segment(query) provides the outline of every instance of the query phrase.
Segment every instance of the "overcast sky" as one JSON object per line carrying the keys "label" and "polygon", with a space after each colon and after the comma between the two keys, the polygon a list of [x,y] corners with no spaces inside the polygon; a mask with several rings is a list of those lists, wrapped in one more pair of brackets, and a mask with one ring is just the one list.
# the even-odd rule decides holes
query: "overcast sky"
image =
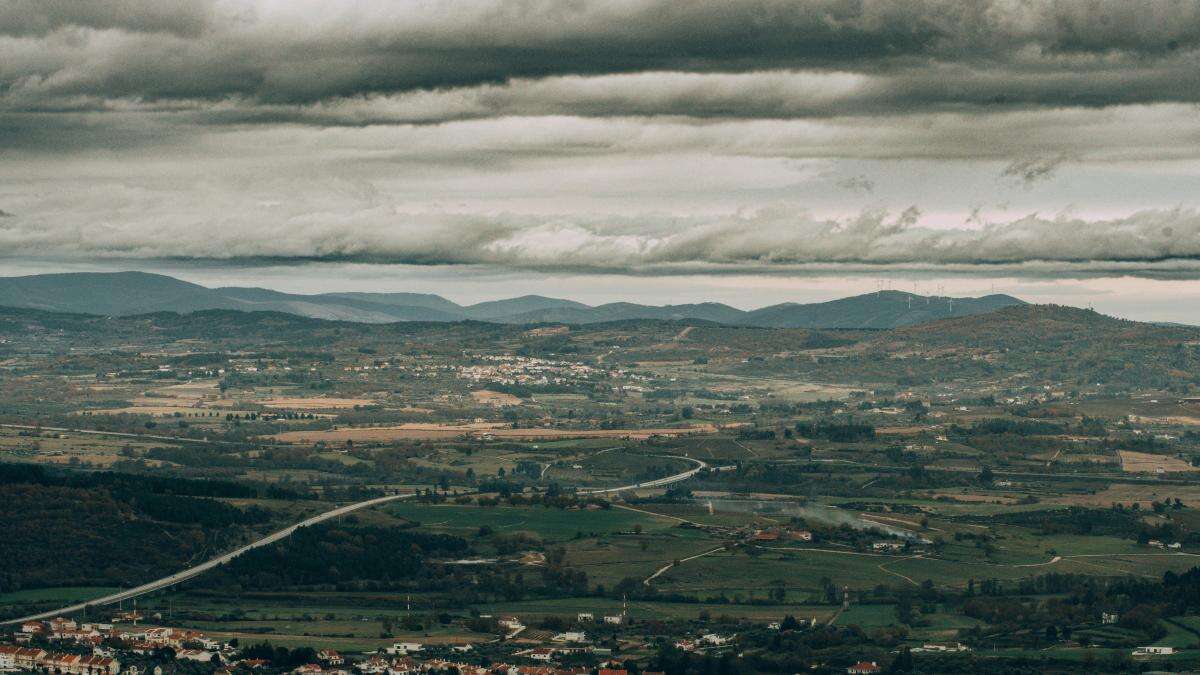
{"label": "overcast sky", "polygon": [[710,298],[744,306],[835,297],[889,283],[896,288],[968,293],[1002,290],[1033,300],[1087,304],[1135,318],[1200,322],[1200,3],[1179,1],[901,0],[527,0],[328,2],[300,0],[9,0],[0,4],[0,272],[13,274],[56,269],[158,269],[214,284],[255,282],[289,290],[434,290],[462,301],[534,292],[592,300],[686,301]]}

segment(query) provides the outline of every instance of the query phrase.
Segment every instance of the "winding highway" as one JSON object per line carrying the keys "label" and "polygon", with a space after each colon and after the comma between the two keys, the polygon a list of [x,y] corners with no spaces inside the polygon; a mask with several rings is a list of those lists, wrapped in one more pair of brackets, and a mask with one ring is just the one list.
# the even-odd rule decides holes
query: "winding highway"
{"label": "winding highway", "polygon": [[47,619],[74,612],[81,611],[86,607],[112,604],[166,588],[190,579],[232,560],[251,550],[272,544],[289,536],[300,528],[307,527],[362,509],[413,496],[410,494],[380,497],[339,507],[319,514],[277,531],[242,547],[176,573],[136,587],[84,602],[33,615],[1,621],[0,625],[10,625],[31,621]]}
{"label": "winding highway", "polygon": [[[298,529],[311,526],[362,509],[412,496],[412,494],[379,497],[339,507],[314,516],[277,531],[239,548],[173,574],[145,584],[109,595],[53,610],[18,618],[0,621],[0,626],[45,619],[80,611],[90,606],[99,606],[112,604],[164,589],[192,578],[233,560],[251,550],[275,543],[291,535]],[[661,457],[685,460],[695,464],[694,468],[666,477],[613,488],[579,489],[578,494],[610,494],[628,490],[659,487],[689,479],[710,466],[706,462],[690,457],[671,455],[661,455]],[[716,467],[720,470],[728,467]]]}
{"label": "winding highway", "polygon": [[597,488],[577,489],[577,494],[586,495],[594,495],[616,493],[628,490],[659,487],[686,480],[694,476],[702,470],[709,468],[708,464],[700,460],[691,457],[671,455],[655,455],[656,457],[671,458],[689,461],[697,465],[693,468],[683,472],[662,478],[613,488]]}

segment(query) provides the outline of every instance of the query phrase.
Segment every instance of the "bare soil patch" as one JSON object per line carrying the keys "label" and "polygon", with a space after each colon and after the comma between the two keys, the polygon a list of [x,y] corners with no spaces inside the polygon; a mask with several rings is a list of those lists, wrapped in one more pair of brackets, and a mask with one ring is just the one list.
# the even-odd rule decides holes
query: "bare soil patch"
{"label": "bare soil patch", "polygon": [[514,395],[502,392],[498,392],[490,390],[478,390],[471,392],[471,396],[477,403],[496,406],[509,406],[521,404],[521,399]]}
{"label": "bare soil patch", "polygon": [[1158,473],[1160,469],[1164,472],[1187,472],[1200,471],[1200,467],[1195,467],[1184,461],[1174,457],[1124,450],[1119,450],[1123,471],[1133,473]]}

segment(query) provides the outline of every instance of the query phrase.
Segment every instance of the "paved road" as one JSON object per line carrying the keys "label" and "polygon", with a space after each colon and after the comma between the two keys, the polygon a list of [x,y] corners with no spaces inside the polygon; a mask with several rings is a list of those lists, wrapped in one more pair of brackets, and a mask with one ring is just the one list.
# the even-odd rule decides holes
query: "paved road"
{"label": "paved road", "polygon": [[693,462],[697,465],[693,468],[683,472],[662,478],[613,488],[597,488],[577,489],[577,493],[583,495],[591,495],[613,493],[629,490],[647,488],[659,487],[689,479],[702,470],[709,468],[708,464],[698,459],[683,456],[669,455],[653,455],[657,457],[672,458]]}
{"label": "paved road", "polygon": [[146,584],[110,595],[46,612],[14,619],[0,621],[0,625],[8,625],[37,620],[46,619],[83,610],[85,607],[112,604],[169,587],[194,577],[230,561],[250,550],[272,544],[293,534],[297,529],[317,524],[365,508],[413,496],[410,494],[385,496],[343,506],[322,513],[275,532],[242,547],[171,575]]}
{"label": "paved road", "polygon": [[[676,566],[675,561],[662,567],[657,570],[643,581],[643,585],[649,587],[652,581],[672,568]],[[720,552],[725,550],[724,546],[705,551],[701,553],[678,560],[679,564]]]}

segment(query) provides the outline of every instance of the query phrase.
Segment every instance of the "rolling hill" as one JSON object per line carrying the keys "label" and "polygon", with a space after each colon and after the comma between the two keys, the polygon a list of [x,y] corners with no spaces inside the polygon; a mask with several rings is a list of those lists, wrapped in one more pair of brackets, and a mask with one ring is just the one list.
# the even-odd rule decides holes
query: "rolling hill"
{"label": "rolling hill", "polygon": [[260,349],[313,351],[370,349],[382,351],[492,349],[498,344],[532,349],[544,354],[569,353],[579,357],[603,355],[611,359],[608,346],[618,338],[622,345],[620,357],[626,364],[667,357],[690,362],[703,356],[740,375],[760,375],[824,382],[894,382],[899,386],[948,381],[971,381],[1000,387],[1042,382],[1083,385],[1150,386],[1188,392],[1200,385],[1200,327],[1160,325],[1123,320],[1072,307],[1025,304],[982,314],[943,319],[923,324],[875,331],[734,326],[699,320],[685,320],[686,327],[658,320],[632,319],[576,325],[550,336],[533,333],[520,324],[476,321],[375,323],[334,321],[278,312],[215,309],[183,313],[167,312],[121,317],[57,313],[41,310],[0,307],[0,357],[26,349],[55,354],[89,353],[138,343],[170,345],[180,340],[205,340],[213,354]]}
{"label": "rolling hill", "polygon": [[296,294],[260,288],[232,287],[211,288],[161,275],[139,272],[54,274],[0,278],[0,306],[97,315],[127,316],[158,312],[186,313],[212,309],[278,312],[313,318],[369,323],[408,321],[444,322],[469,320],[516,324],[553,323],[584,324],[630,320],[701,320],[730,325],[777,328],[852,329],[886,329],[920,324],[940,319],[974,315],[1025,303],[1007,295],[991,295],[979,298],[928,297],[895,291],[886,291],[812,304],[786,303],[749,311],[714,302],[659,306],[622,302],[591,306],[576,301],[533,295],[463,306],[434,294],[357,292],[353,293]]}
{"label": "rolling hill", "polygon": [[812,328],[848,328],[885,329],[920,324],[942,319],[987,313],[1006,307],[1024,305],[1023,301],[1011,296],[998,294],[975,298],[957,298],[924,296],[898,291],[883,291],[821,303],[805,304],[789,303],[762,308],[748,313],[744,324],[765,327]]}

